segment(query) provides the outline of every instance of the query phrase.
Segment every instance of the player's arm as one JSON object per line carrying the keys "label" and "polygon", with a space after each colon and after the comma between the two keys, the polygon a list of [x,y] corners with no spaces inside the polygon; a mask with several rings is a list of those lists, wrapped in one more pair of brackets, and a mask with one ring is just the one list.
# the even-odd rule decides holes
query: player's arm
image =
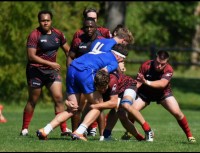
{"label": "player's arm", "polygon": [[47,65],[51,67],[56,70],[60,70],[60,65],[58,63],[49,61],[41,58],[42,57],[40,57],[36,55],[36,50],[37,52],[36,48],[28,48],[27,51],[27,55],[30,62],[38,63],[43,65]]}
{"label": "player's arm", "polygon": [[102,103],[94,104],[93,104],[89,106],[93,109],[100,109],[98,110],[103,109],[108,109],[117,108],[118,104],[118,95],[117,94],[115,95],[110,96],[110,100]]}
{"label": "player's arm", "polygon": [[145,79],[144,75],[142,73],[138,73],[137,80],[138,81],[139,79],[140,85],[142,83],[150,87],[154,88],[158,88],[162,89],[166,87],[168,84],[169,82],[170,81],[164,78],[159,79],[161,80],[150,81]]}
{"label": "player's arm", "polygon": [[69,47],[68,43],[65,43],[65,44],[61,46],[61,47],[64,52],[67,58],[70,48],[70,45]]}

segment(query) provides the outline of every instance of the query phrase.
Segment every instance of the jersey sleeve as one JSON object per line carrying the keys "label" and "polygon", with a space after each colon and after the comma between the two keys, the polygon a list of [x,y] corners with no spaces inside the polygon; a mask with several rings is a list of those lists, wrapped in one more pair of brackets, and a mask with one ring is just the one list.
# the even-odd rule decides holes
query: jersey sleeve
{"label": "jersey sleeve", "polygon": [[170,81],[173,75],[173,69],[169,64],[165,67],[164,71],[164,75],[163,73],[162,78],[164,78],[168,80],[169,81]]}
{"label": "jersey sleeve", "polygon": [[119,93],[118,88],[118,79],[115,75],[111,74],[110,73],[110,78],[109,87],[111,90],[110,95],[115,95]]}
{"label": "jersey sleeve", "polygon": [[37,48],[38,41],[38,37],[39,37],[35,29],[34,31],[30,33],[27,39],[27,45],[26,43],[27,48]]}

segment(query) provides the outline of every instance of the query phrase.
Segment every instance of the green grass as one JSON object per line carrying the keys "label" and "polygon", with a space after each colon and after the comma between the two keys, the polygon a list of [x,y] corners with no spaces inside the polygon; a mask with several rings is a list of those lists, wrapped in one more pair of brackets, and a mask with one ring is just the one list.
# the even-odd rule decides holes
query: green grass
{"label": "green grass", "polygon": [[[60,131],[59,127],[54,130],[49,136],[49,140],[45,141],[38,140],[36,136],[35,131],[39,128],[44,127],[54,117],[53,112],[53,106],[49,105],[45,108],[43,103],[39,103],[35,111],[34,117],[30,125],[29,136],[23,137],[19,135],[21,127],[22,121],[22,117],[23,107],[19,106],[9,106],[5,107],[4,114],[8,120],[8,122],[4,124],[0,124],[0,152],[38,152],[36,151],[45,152],[196,152],[200,151],[199,143],[200,137],[199,132],[199,126],[200,114],[198,110],[190,109],[182,109],[187,118],[193,134],[197,140],[197,144],[192,144],[188,143],[185,135],[181,129],[178,125],[174,117],[169,114],[163,107],[154,103],[141,112],[149,123],[154,131],[155,135],[154,142],[138,142],[133,138],[129,141],[123,141],[119,138],[124,134],[124,130],[120,122],[118,122],[113,131],[113,137],[119,140],[107,142],[102,142],[98,141],[98,136],[92,138],[91,136],[87,142],[79,141],[73,141],[68,137],[60,137]],[[137,123],[136,126],[140,132],[143,133],[142,129]],[[70,128],[70,119],[67,124]]]}

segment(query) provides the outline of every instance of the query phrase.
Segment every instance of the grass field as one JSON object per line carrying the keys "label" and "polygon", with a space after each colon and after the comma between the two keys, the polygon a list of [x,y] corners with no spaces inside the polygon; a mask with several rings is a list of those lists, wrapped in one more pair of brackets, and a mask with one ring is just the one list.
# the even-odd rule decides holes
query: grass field
{"label": "grass field", "polygon": [[[123,135],[124,129],[119,121],[113,131],[113,137],[117,139],[116,141],[102,142],[98,141],[99,136],[93,137],[89,137],[87,142],[80,141],[72,141],[70,137],[60,137],[60,131],[59,127],[54,130],[49,136],[49,140],[45,141],[38,140],[36,136],[35,131],[39,128],[44,127],[53,117],[53,107],[50,103],[47,107],[40,103],[39,103],[36,108],[34,117],[31,123],[29,131],[29,136],[23,137],[19,135],[21,127],[22,121],[22,117],[23,107],[19,106],[10,106],[4,109],[4,115],[8,118],[8,122],[4,124],[0,124],[0,152],[65,152],[200,152],[200,147],[199,143],[200,139],[199,130],[200,113],[198,110],[188,109],[184,109],[183,111],[187,117],[193,134],[197,140],[197,143],[193,144],[188,143],[185,135],[182,130],[178,125],[175,119],[164,109],[161,106],[154,103],[146,109],[142,111],[142,113],[151,126],[155,133],[155,137],[154,142],[138,142],[133,138],[128,141],[123,141],[119,139]],[[141,133],[144,133],[137,123],[136,125]],[[70,127],[70,121],[67,121],[68,125]]]}

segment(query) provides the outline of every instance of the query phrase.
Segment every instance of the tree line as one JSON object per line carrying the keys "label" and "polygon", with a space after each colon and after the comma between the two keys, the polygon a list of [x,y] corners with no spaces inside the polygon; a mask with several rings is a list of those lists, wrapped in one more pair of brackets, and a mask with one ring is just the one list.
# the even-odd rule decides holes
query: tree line
{"label": "tree line", "polygon": [[[88,1],[42,1],[38,2],[32,1],[24,1],[20,2],[14,1],[2,1],[0,7],[1,14],[0,19],[1,24],[0,33],[0,93],[0,102],[5,102],[10,103],[14,102],[19,103],[24,102],[27,98],[27,88],[25,72],[27,59],[26,50],[26,41],[29,33],[38,26],[37,15],[40,10],[44,9],[48,9],[52,11],[54,16],[53,19],[53,26],[63,31],[69,44],[71,44],[72,37],[76,30],[80,29],[82,25],[82,12],[84,8],[92,7],[99,10],[99,15],[98,24],[107,27],[112,31],[114,26],[118,24],[123,24],[129,28],[133,33],[135,37],[135,46],[146,46],[154,44],[158,46],[178,46],[185,47],[192,46],[192,42],[195,37],[196,27],[199,23],[198,15],[195,15],[195,11],[199,4],[200,3],[194,1],[174,2],[142,2],[136,1],[130,2],[122,1],[116,2],[102,1],[98,2]],[[58,52],[58,62],[63,65],[62,69],[63,81],[63,87],[65,87],[66,60],[62,53]],[[51,101],[47,91],[44,88],[44,93],[42,97],[43,101]]]}

